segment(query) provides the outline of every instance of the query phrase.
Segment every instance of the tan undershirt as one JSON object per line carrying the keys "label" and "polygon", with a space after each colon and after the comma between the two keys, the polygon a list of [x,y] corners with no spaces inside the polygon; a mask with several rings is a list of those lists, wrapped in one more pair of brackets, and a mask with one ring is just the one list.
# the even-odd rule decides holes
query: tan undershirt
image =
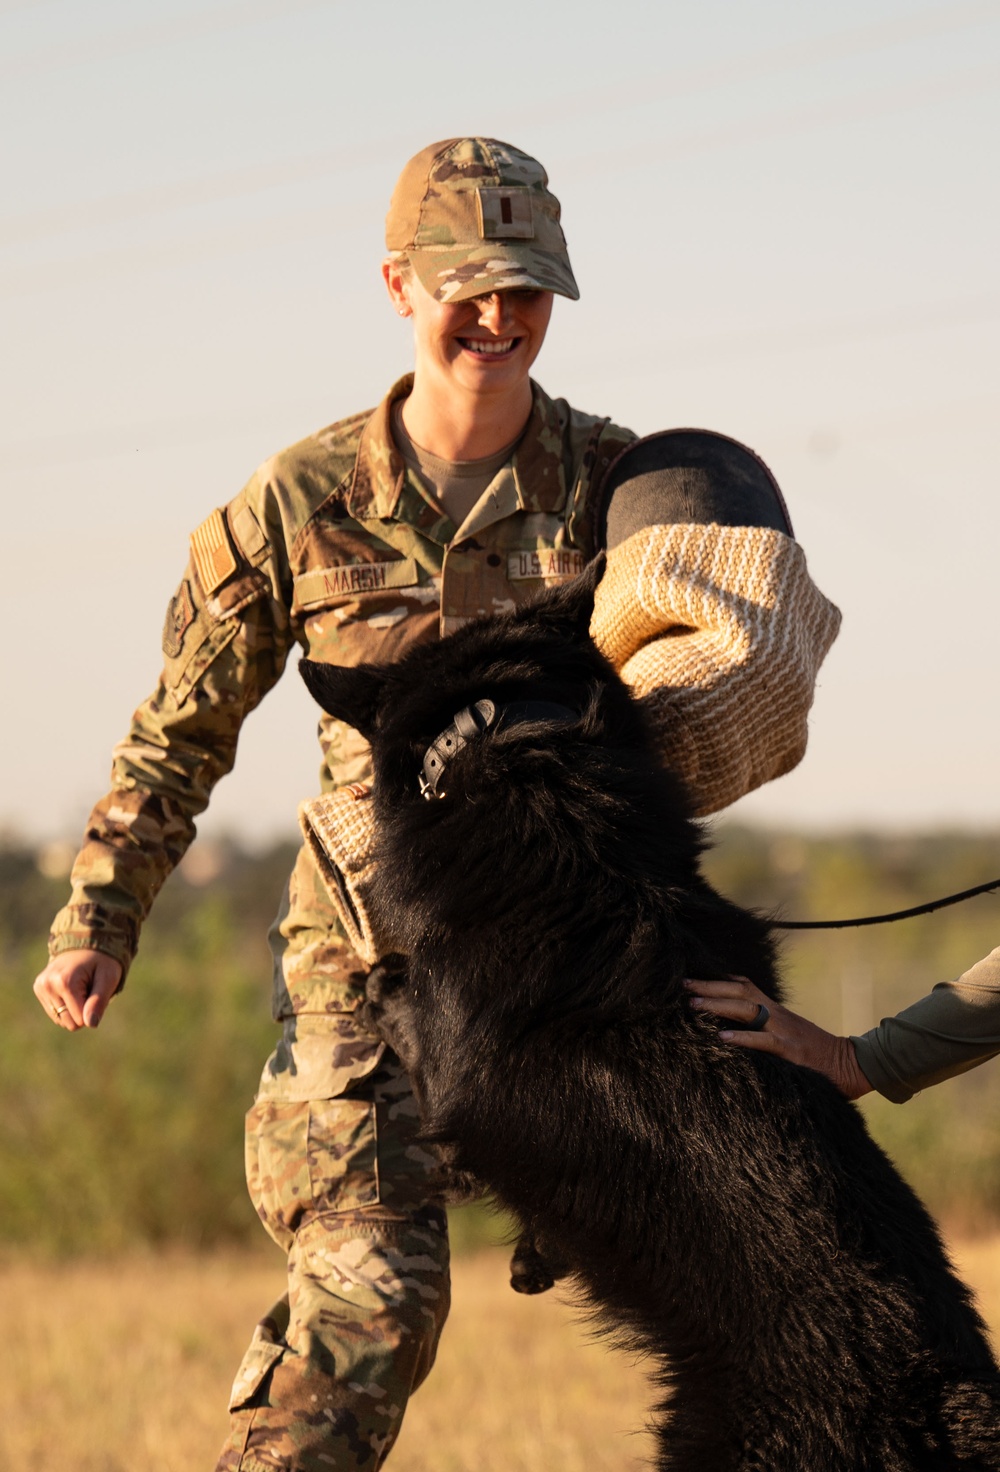
{"label": "tan undershirt", "polygon": [[392,408],[392,433],[398,449],[408,467],[416,471],[447,516],[459,527],[503,466],[510,460],[517,439],[494,454],[485,458],[462,461],[451,461],[440,458],[412,440],[403,423],[401,401],[397,401]]}

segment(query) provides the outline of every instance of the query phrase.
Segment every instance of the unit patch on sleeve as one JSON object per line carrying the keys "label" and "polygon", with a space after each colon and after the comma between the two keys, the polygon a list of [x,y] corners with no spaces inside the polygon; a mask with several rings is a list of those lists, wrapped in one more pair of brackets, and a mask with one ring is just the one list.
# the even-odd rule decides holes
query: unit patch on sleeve
{"label": "unit patch on sleeve", "polygon": [[414,557],[389,560],[346,563],[309,571],[294,578],[294,607],[302,610],[324,606],[335,598],[417,585],[419,578],[418,567]]}
{"label": "unit patch on sleeve", "polygon": [[169,604],[163,629],[162,646],[164,654],[169,658],[174,658],[180,653],[185,632],[195,618],[195,609],[188,580],[184,579]]}
{"label": "unit patch on sleeve", "polygon": [[238,564],[228,536],[222,510],[216,509],[192,534],[190,540],[191,551],[198,577],[205,593],[210,596],[237,571]]}
{"label": "unit patch on sleeve", "polygon": [[550,547],[539,547],[534,549],[519,550],[508,554],[507,577],[510,582],[531,579],[547,580],[552,579],[568,579],[579,575],[585,567],[586,559],[581,551],[570,549]]}

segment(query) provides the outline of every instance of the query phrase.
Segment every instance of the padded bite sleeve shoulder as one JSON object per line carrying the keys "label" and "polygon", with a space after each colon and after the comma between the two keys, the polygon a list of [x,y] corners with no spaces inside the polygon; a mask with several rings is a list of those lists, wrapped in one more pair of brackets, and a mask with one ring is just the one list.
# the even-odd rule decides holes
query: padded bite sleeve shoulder
{"label": "padded bite sleeve shoulder", "polygon": [[609,469],[602,490],[598,527],[600,543],[611,550],[645,526],[689,523],[768,527],[792,537],[791,521],[781,491],[767,466],[752,450],[721,434],[702,430],[668,430],[651,435],[630,444]]}
{"label": "padded bite sleeve shoulder", "polygon": [[811,581],[801,547],[775,528],[688,524],[646,526],[609,551],[606,570],[596,594],[591,634],[644,707],[663,761],[686,781],[700,815],[717,811],[751,790],[795,767],[805,751],[809,710],[820,665],[839,629],[840,614]]}

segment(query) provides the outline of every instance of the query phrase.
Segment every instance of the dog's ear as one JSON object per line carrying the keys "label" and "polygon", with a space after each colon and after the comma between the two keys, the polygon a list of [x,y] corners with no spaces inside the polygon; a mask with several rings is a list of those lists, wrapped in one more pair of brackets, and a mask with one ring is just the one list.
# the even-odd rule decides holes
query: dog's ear
{"label": "dog's ear", "polygon": [[529,606],[530,614],[539,622],[575,641],[588,638],[594,604],[595,590],[603,575],[606,559],[605,553],[601,550],[578,577],[546,594]]}
{"label": "dog's ear", "polygon": [[381,666],[364,664],[353,667],[345,667],[317,662],[304,658],[299,662],[299,670],[312,696],[327,714],[344,721],[369,740],[374,732],[376,708],[385,679],[385,671]]}

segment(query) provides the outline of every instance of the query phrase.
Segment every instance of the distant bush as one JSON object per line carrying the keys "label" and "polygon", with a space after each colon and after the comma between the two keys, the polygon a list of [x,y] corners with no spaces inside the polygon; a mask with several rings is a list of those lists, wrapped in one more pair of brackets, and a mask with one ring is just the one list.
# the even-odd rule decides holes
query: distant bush
{"label": "distant bush", "polygon": [[[706,862],[713,883],[743,903],[757,906],[778,919],[835,919],[895,911],[965,889],[1000,875],[1000,843],[996,835],[943,833],[902,837],[867,834],[814,838],[731,827],[720,828],[718,845]],[[791,1004],[831,1031],[858,1034],[919,998],[937,982],[955,978],[1000,943],[1000,894],[983,896],[926,917],[876,927],[828,932],[787,933],[780,945]],[[964,1231],[984,1229],[1000,1220],[1000,1060],[933,1088],[900,1107],[874,1094],[860,1102],[870,1128],[934,1212]]]}
{"label": "distant bush", "polygon": [[[0,994],[0,1247],[57,1252],[113,1252],[137,1243],[200,1246],[259,1241],[261,1231],[245,1193],[241,1125],[276,1033],[270,1018],[270,969],[265,937],[294,854],[290,843],[255,856],[229,844],[190,869],[198,887],[178,873],[163,889],[125,990],[96,1033],[72,1037],[48,1024],[31,994],[31,979],[44,963],[48,924],[65,896],[65,881],[45,877],[27,846],[0,847],[0,953],[5,981]],[[831,918],[904,907],[1000,874],[1000,845],[995,838],[950,834],[900,839],[875,836],[808,837],[721,827],[707,864],[715,883],[733,898],[791,918]],[[858,1032],[965,968],[1000,941],[1000,900],[985,898],[931,917],[883,928],[788,937],[781,945],[793,1003],[831,1030]],[[935,1212],[966,1228],[1000,1221],[1000,1062],[958,1078],[900,1107],[878,1098],[863,1103],[870,1126]],[[500,1238],[509,1229],[479,1208],[465,1208],[453,1218],[456,1251]]]}
{"label": "distant bush", "polygon": [[195,889],[178,873],[166,884],[143,935],[141,950],[121,997],[115,1000],[97,1032],[71,1036],[47,1023],[29,988],[45,959],[45,936],[67,886],[39,875],[30,853],[8,851],[0,861],[5,882],[0,934],[6,980],[0,1007],[0,1242],[70,1252],[84,1248],[109,1252],[137,1242],[207,1246],[234,1240],[252,1240],[261,1231],[245,1190],[241,1141],[243,1114],[251,1104],[264,1060],[275,1044],[275,1029],[270,1019],[270,960],[265,938],[295,851],[284,844],[257,858],[231,847],[211,889]]}

